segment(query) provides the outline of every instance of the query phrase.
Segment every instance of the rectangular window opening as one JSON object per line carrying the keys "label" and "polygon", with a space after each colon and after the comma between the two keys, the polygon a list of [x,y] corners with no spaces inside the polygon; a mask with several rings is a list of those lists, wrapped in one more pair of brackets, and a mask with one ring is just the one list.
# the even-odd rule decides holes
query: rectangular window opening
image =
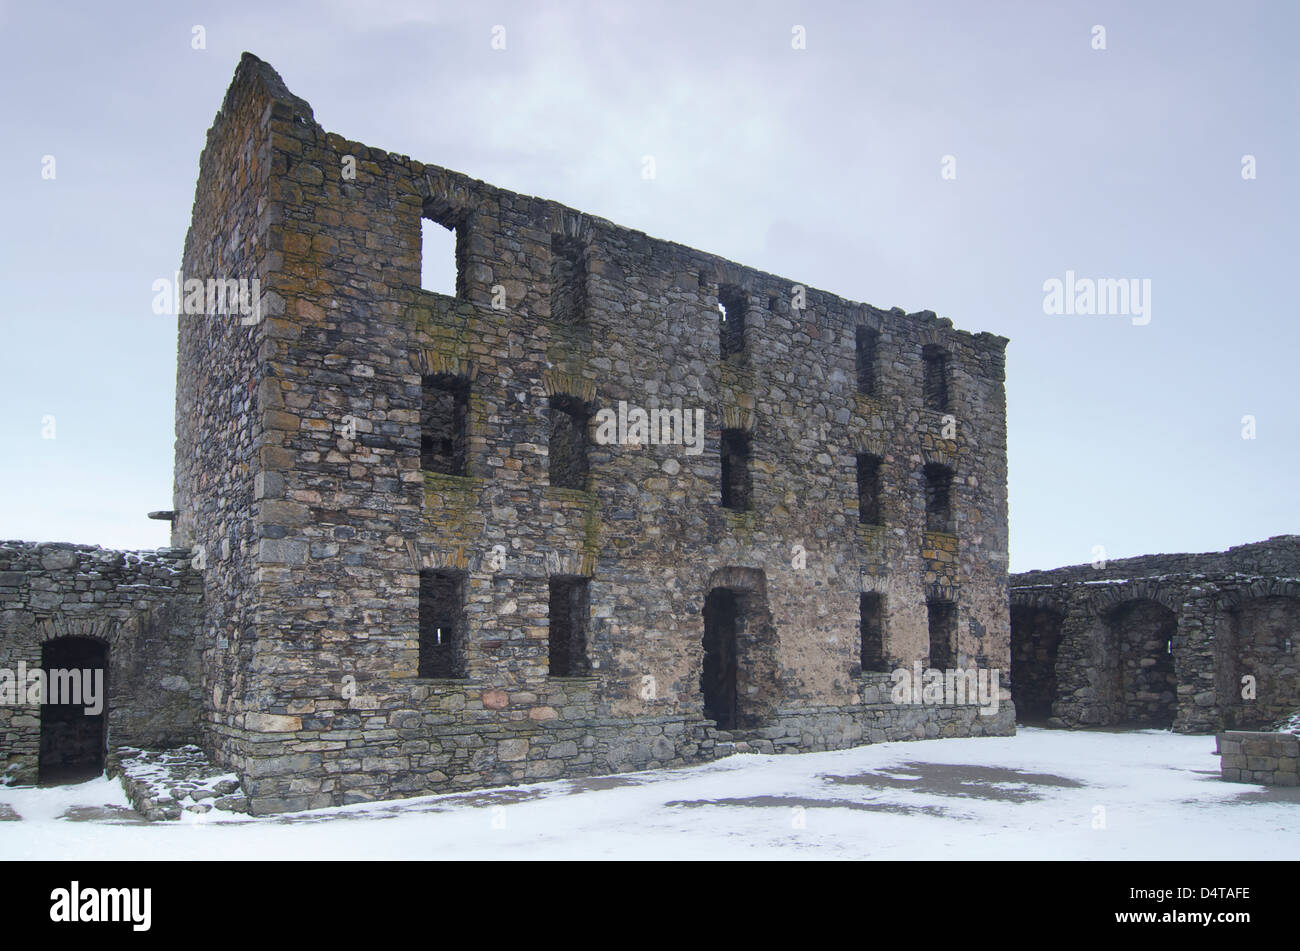
{"label": "rectangular window opening", "polygon": [[953,533],[955,529],[952,510],[952,494],[953,472],[947,466],[936,464],[928,464],[925,468],[925,505],[926,531],[933,532]]}
{"label": "rectangular window opening", "polygon": [[460,227],[453,222],[446,222],[426,216],[421,217],[420,277],[422,290],[453,297],[459,296],[463,286],[460,271]]}
{"label": "rectangular window opening", "polygon": [[883,596],[878,593],[865,593],[860,595],[860,621],[861,667],[864,672],[887,672],[888,668],[884,651],[883,607]]}
{"label": "rectangular window opening", "polygon": [[929,667],[939,669],[952,669],[955,649],[956,625],[956,606],[953,602],[932,600],[927,602],[929,641]]}
{"label": "rectangular window opening", "polygon": [[751,455],[751,436],[746,430],[724,429],[722,433],[721,456],[722,482],[721,491],[723,507],[739,511],[751,510],[752,505],[752,486],[750,469]]}
{"label": "rectangular window opening", "polygon": [[857,455],[857,472],[859,515],[859,523],[867,525],[883,525],[881,507],[881,461],[879,457],[867,454]]}
{"label": "rectangular window opening", "polygon": [[589,617],[589,579],[580,577],[551,577],[549,589],[549,674],[556,677],[585,676],[591,671],[587,655],[587,640]]}
{"label": "rectangular window opening", "polygon": [[871,328],[859,327],[856,332],[855,343],[855,352],[857,388],[860,393],[872,396],[877,395],[877,364],[879,344],[879,333]]}
{"label": "rectangular window opening", "polygon": [[560,235],[552,236],[551,291],[551,315],[554,320],[564,323],[579,323],[585,319],[587,306],[587,280],[588,272],[584,245],[575,239]]}
{"label": "rectangular window opening", "polygon": [[427,570],[419,573],[419,651],[418,676],[424,678],[461,678],[465,676],[464,643],[466,626],[464,605],[466,573],[457,571]]}
{"label": "rectangular window opening", "polygon": [[941,347],[928,345],[923,348],[924,378],[924,401],[927,408],[934,411],[947,412],[949,407],[948,358]]}
{"label": "rectangular window opening", "polygon": [[588,427],[589,417],[585,405],[575,397],[565,396],[553,396],[550,400],[549,480],[552,486],[585,491],[588,477]]}
{"label": "rectangular window opening", "polygon": [[724,284],[718,290],[718,305],[720,313],[720,344],[721,356],[724,361],[736,363],[743,361],[745,345],[745,325],[747,309],[746,295],[738,288]]}
{"label": "rectangular window opening", "polygon": [[426,471],[450,475],[462,476],[466,474],[468,456],[469,380],[445,374],[426,375],[422,380],[421,399],[421,466]]}

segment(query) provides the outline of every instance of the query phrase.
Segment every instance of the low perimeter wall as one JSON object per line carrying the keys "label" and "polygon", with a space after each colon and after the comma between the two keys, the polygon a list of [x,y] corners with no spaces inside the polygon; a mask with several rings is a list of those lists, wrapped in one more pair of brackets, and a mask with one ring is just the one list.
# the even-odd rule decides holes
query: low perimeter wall
{"label": "low perimeter wall", "polygon": [[1300,786],[1300,737],[1290,733],[1275,733],[1232,731],[1217,734],[1218,753],[1221,757],[1221,778],[1226,781],[1289,786]]}

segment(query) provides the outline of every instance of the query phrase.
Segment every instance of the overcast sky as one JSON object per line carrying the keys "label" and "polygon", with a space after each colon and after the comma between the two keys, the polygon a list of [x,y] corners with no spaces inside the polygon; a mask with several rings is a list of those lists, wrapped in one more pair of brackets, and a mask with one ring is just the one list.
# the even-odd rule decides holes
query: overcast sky
{"label": "overcast sky", "polygon": [[[0,216],[0,537],[150,548],[167,544],[167,524],[145,520],[147,510],[171,508],[176,320],[151,313],[152,282],[178,268],[204,139],[243,49],[268,60],[330,131],[733,259],[854,300],[940,313],[962,329],[1007,335],[1011,569],[1047,567],[1150,552],[1210,550],[1300,530],[1296,299],[1300,4],[1276,3],[576,3],[22,3],[0,0]],[[1045,314],[1044,282],[1076,277],[1150,280],[1150,317]],[[505,26],[505,50],[491,47],[495,26]],[[654,156],[656,178],[642,178],[644,156]],[[1255,417],[1255,439],[1243,438],[1243,416]],[[55,156],[55,178],[42,178],[45,155]]]}

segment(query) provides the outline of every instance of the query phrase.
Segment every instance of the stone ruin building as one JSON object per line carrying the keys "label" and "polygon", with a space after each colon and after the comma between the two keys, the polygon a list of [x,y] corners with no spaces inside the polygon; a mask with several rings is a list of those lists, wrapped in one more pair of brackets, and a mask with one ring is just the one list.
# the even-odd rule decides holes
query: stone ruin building
{"label": "stone ruin building", "polygon": [[1300,709],[1300,536],[1288,535],[1215,553],[1148,556],[1012,575],[1010,597],[1013,695],[1021,721],[1072,727],[1142,725],[1198,734],[1226,730],[1266,730]]}
{"label": "stone ruin building", "polygon": [[[182,271],[185,279],[259,281],[258,315],[179,314],[174,504],[170,550],[126,554],[77,545],[0,545],[0,664],[107,664],[109,703],[99,722],[56,722],[51,707],[0,706],[0,768],[19,781],[102,760],[105,749],[194,743],[238,775],[255,814],[579,775],[694,763],[735,750],[820,751],[880,740],[1013,733],[1014,707],[891,704],[889,670],[914,664],[1009,669],[1004,337],[961,332],[929,312],[884,311],[325,132],[268,65],[245,53],[204,148]],[[454,232],[455,296],[421,288],[423,219]],[[622,440],[599,439],[602,412],[618,412]],[[699,447],[677,438],[698,410],[705,421]],[[656,411],[654,433],[625,432],[640,409]]]}

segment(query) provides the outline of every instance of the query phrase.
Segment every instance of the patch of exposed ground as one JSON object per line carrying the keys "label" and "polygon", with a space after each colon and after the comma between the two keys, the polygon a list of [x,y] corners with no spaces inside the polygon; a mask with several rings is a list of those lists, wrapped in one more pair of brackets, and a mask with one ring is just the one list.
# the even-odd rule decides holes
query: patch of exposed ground
{"label": "patch of exposed ground", "polygon": [[1029,802],[1043,799],[1045,793],[1034,787],[1055,788],[1083,788],[1086,784],[1073,779],[1052,774],[1027,772],[1018,769],[970,764],[954,764],[911,762],[892,767],[848,775],[822,775],[829,783],[865,787],[878,790],[899,790],[928,793],[941,796],[1011,802]]}

